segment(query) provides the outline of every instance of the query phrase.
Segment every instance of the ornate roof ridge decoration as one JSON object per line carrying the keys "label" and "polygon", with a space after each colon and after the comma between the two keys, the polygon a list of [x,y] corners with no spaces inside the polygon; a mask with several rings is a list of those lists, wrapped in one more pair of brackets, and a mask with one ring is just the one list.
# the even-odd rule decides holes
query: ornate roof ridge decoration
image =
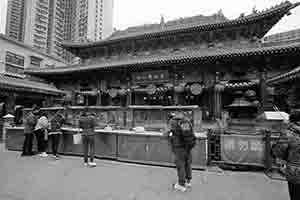
{"label": "ornate roof ridge decoration", "polygon": [[54,95],[61,95],[66,94],[61,90],[57,89],[54,85],[29,80],[17,78],[12,77],[0,74],[0,88],[6,90],[11,90],[19,92],[29,92],[45,94]]}
{"label": "ornate roof ridge decoration", "polygon": [[279,14],[283,15],[287,13],[292,9],[300,5],[300,2],[294,3],[288,2],[290,1],[285,1],[280,4],[259,12],[256,12],[246,16],[241,16],[235,19],[231,20],[227,20],[220,22],[201,24],[189,23],[178,26],[165,27],[158,30],[151,31],[139,33],[139,32],[134,34],[121,36],[117,37],[110,37],[106,39],[95,42],[80,43],[72,42],[68,42],[63,43],[63,47],[67,49],[70,48],[82,48],[98,46],[104,45],[115,42],[119,42],[123,40],[134,39],[140,39],[152,37],[158,37],[166,35],[180,32],[184,32],[194,30],[205,31],[212,30],[218,28],[228,27],[236,25],[243,24],[255,21],[274,15]]}
{"label": "ornate roof ridge decoration", "polygon": [[174,64],[182,62],[200,62],[207,61],[211,62],[218,61],[225,59],[230,59],[238,57],[260,56],[269,55],[279,55],[296,52],[300,53],[300,42],[296,43],[275,46],[265,47],[250,48],[246,48],[228,49],[230,50],[223,49],[220,51],[212,50],[205,53],[200,51],[188,52],[180,54],[172,55],[173,54],[162,56],[150,56],[146,57],[129,59],[107,62],[100,63],[89,65],[81,66],[83,65],[72,65],[64,67],[36,69],[37,68],[27,68],[25,72],[29,74],[43,75],[52,74],[64,74],[69,73],[96,70],[105,70],[128,67],[127,68],[147,66],[148,65],[163,65]]}
{"label": "ornate roof ridge decoration", "polygon": [[273,85],[287,82],[292,80],[299,79],[300,77],[300,66],[299,66],[294,69],[288,72],[272,78],[268,80],[267,79],[267,83],[270,85]]}
{"label": "ornate roof ridge decoration", "polygon": [[113,38],[117,38],[121,37],[128,36],[128,34],[140,34],[148,32],[157,31],[161,31],[162,29],[179,27],[183,25],[198,25],[212,23],[227,21],[230,21],[223,14],[222,10],[219,11],[219,12],[209,16],[199,15],[188,17],[182,17],[172,20],[165,22],[163,16],[161,16],[161,20],[160,23],[148,24],[141,25],[137,26],[129,27],[127,29],[114,32],[109,38],[111,39]]}

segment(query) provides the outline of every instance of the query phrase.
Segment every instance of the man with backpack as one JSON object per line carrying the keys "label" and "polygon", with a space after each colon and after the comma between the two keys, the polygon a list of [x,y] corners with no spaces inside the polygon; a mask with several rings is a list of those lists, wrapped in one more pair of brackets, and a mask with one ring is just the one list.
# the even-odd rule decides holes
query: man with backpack
{"label": "man with backpack", "polygon": [[185,192],[188,188],[192,186],[191,182],[192,176],[192,167],[191,169],[192,158],[191,149],[195,146],[196,142],[196,138],[193,131],[192,123],[181,113],[177,114],[171,113],[169,117],[168,125],[169,125],[168,137],[169,137],[171,144],[172,150],[175,156],[175,161],[177,172],[178,178],[178,182],[174,185],[174,189],[178,191]]}

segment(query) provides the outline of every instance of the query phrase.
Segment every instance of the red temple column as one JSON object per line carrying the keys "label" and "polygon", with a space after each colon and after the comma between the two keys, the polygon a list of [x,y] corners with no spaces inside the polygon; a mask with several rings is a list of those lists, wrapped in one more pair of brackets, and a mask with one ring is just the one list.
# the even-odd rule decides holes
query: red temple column
{"label": "red temple column", "polygon": [[259,84],[260,96],[261,108],[261,112],[264,112],[266,108],[267,100],[267,88],[266,81],[267,73],[265,69],[259,72],[259,79],[260,83]]}

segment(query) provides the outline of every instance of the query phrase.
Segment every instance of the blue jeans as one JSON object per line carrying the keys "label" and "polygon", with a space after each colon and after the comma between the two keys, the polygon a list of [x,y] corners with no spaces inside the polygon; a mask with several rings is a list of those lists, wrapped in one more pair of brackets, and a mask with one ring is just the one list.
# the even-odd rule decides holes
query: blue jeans
{"label": "blue jeans", "polygon": [[83,144],[84,152],[84,162],[87,163],[88,161],[88,157],[90,157],[90,162],[93,162],[94,158],[95,150],[95,135],[82,135]]}
{"label": "blue jeans", "polygon": [[173,148],[173,152],[175,156],[175,162],[177,171],[178,179],[178,183],[183,186],[185,185],[186,180],[190,181],[192,178],[192,167],[191,169],[192,158],[191,149],[183,148],[184,147],[180,147],[178,148]]}

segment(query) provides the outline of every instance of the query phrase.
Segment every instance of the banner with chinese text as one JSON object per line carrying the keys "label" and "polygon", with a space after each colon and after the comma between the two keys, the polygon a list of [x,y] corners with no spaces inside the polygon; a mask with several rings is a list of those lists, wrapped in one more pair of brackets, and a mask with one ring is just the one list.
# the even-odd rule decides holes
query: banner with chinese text
{"label": "banner with chinese text", "polygon": [[229,163],[246,164],[264,165],[265,149],[265,145],[263,140],[263,136],[240,135],[221,135],[221,157],[222,161]]}

